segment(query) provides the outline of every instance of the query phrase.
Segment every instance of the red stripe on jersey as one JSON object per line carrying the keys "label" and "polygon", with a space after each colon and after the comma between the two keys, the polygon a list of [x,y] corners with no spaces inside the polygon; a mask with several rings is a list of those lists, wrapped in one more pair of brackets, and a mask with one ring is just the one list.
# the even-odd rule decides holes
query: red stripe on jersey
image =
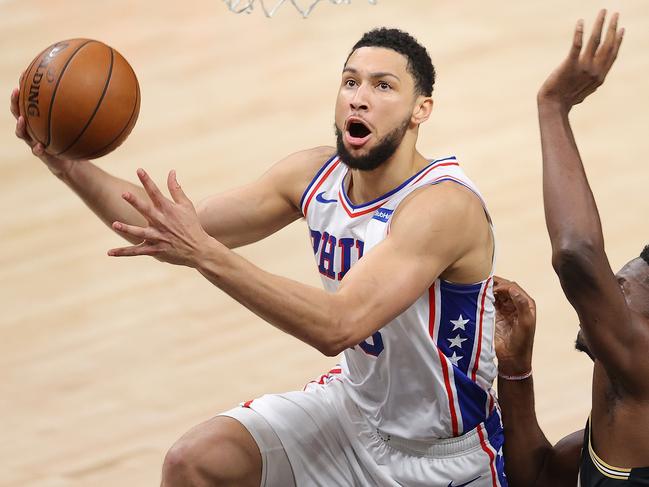
{"label": "red stripe on jersey", "polygon": [[497,477],[496,472],[494,467],[495,455],[491,449],[487,444],[483,432],[483,426],[479,425],[477,429],[480,440],[480,444],[482,448],[487,454],[490,460],[490,467],[492,482],[493,487],[498,487]]}
{"label": "red stripe on jersey", "polygon": [[304,209],[303,213],[306,218],[309,205],[313,197],[317,192],[317,191],[323,183],[329,176],[334,169],[339,165],[341,159],[337,159],[335,163],[330,167],[311,192],[305,204],[304,205]]}
{"label": "red stripe on jersey", "polygon": [[242,406],[243,407],[250,408],[251,403],[255,400],[248,400],[250,401],[246,401]]}
{"label": "red stripe on jersey", "polygon": [[434,165],[422,174],[414,181],[409,185],[415,184],[418,182],[434,169],[436,169],[445,166],[458,166],[460,165],[456,162],[450,162],[446,163],[442,163]]}
{"label": "red stripe on jersey", "polygon": [[445,387],[449,400],[449,406],[452,424],[453,436],[459,436],[457,414],[455,408],[454,402],[454,398],[450,383],[450,380],[447,362],[446,363],[447,358],[442,352],[438,347],[438,352],[444,376]]}
{"label": "red stripe on jersey", "polygon": [[487,293],[491,279],[491,276],[484,285],[480,308],[479,328],[478,330],[476,355],[474,361],[474,366],[472,372],[472,379],[475,383],[480,359],[481,351],[481,347],[483,327],[483,319],[485,306],[484,306]]}
{"label": "red stripe on jersey", "polygon": [[387,199],[384,199],[379,203],[369,208],[359,212],[355,213],[348,208],[344,197],[341,190],[339,190],[339,199],[344,209],[349,216],[353,218],[367,214],[375,211],[381,207],[385,203]]}
{"label": "red stripe on jersey", "polygon": [[[451,387],[448,366],[446,360],[448,359],[436,345],[444,377],[445,388],[449,401],[449,407],[451,418],[453,435],[458,437],[459,433],[457,413],[455,408],[453,392]],[[435,316],[436,311],[435,306],[435,283],[429,288],[429,335],[435,344],[434,334]]]}
{"label": "red stripe on jersey", "polygon": [[434,343],[434,335],[435,313],[435,283],[429,288],[429,334]]}

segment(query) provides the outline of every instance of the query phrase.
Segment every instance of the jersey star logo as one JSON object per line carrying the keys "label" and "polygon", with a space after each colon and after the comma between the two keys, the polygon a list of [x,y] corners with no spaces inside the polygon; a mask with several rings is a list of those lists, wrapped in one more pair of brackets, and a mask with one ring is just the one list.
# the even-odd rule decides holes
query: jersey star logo
{"label": "jersey star logo", "polygon": [[457,347],[458,348],[462,349],[462,342],[467,340],[467,338],[461,338],[460,334],[459,334],[454,338],[447,338],[447,339],[450,343],[449,348]]}
{"label": "jersey star logo", "polygon": [[454,351],[452,356],[447,358],[452,362],[452,364],[458,367],[459,359],[460,361],[463,357],[456,354],[456,352]]}
{"label": "jersey star logo", "polygon": [[450,320],[450,321],[454,326],[453,330],[451,331],[454,331],[458,329],[463,329],[461,330],[465,331],[465,326],[469,321],[468,319],[464,319],[461,313],[459,317],[457,320]]}

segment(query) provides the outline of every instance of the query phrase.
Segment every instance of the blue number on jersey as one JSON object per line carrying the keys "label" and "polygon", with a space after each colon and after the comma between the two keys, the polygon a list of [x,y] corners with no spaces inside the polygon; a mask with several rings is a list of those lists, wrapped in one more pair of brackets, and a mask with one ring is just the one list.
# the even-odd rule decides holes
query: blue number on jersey
{"label": "blue number on jersey", "polygon": [[[379,331],[377,331],[369,338],[358,344],[364,352],[370,355],[377,356],[384,350],[384,346],[381,334]],[[370,338],[371,338],[372,343],[369,343]]]}

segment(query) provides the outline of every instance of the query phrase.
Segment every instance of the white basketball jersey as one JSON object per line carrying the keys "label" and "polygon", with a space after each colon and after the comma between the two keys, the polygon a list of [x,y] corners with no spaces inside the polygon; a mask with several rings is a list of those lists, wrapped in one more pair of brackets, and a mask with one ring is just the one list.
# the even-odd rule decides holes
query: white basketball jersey
{"label": "white basketball jersey", "polygon": [[[484,281],[469,285],[452,283],[439,279],[405,311],[366,340],[344,352],[339,377],[345,385],[345,390],[373,427],[383,434],[420,441],[457,436],[469,431],[488,418],[496,403],[491,388],[496,372],[493,338],[495,322],[493,282],[491,277]],[[468,188],[482,199],[477,189],[460,168],[455,156],[436,160],[394,189],[381,197],[361,205],[353,205],[346,193],[348,167],[336,156],[324,164],[304,192],[300,205],[309,227],[316,261],[325,289],[334,293],[349,269],[365,254],[386,237],[393,212],[404,198],[418,187],[451,180]]]}

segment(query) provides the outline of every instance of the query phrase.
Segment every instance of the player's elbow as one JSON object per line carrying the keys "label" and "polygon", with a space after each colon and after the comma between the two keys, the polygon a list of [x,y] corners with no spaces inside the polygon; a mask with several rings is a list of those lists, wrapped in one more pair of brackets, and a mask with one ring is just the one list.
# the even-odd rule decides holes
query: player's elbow
{"label": "player's elbow", "polygon": [[588,282],[592,276],[597,258],[597,250],[596,246],[589,242],[582,241],[580,242],[566,242],[553,249],[552,260],[552,264],[555,271],[563,284],[568,285]]}
{"label": "player's elbow", "polygon": [[328,357],[337,357],[345,349],[334,345],[336,344],[324,343],[316,348],[324,355]]}
{"label": "player's elbow", "polygon": [[325,337],[317,347],[320,352],[329,357],[336,357],[345,350],[354,345],[353,341],[354,341],[352,330],[353,330],[352,324],[350,319],[344,316],[340,316],[333,319],[327,332]]}

